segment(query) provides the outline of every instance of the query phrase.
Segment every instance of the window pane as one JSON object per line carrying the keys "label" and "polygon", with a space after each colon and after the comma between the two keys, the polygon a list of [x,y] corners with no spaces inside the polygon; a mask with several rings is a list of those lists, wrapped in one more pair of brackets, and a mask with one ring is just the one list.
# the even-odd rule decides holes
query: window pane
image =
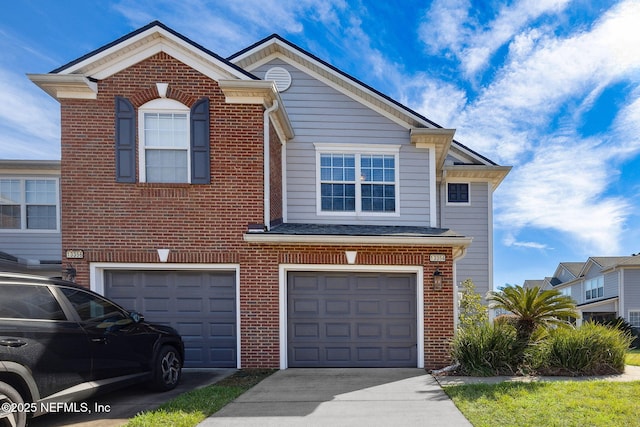
{"label": "window pane", "polygon": [[56,204],[56,180],[26,180],[25,184],[26,196],[26,204]]}
{"label": "window pane", "polygon": [[56,206],[35,205],[27,206],[27,229],[45,229],[56,230]]}
{"label": "window pane", "polygon": [[187,175],[187,151],[183,150],[151,150],[147,149],[145,153],[146,177],[147,182],[182,183],[188,182]]}
{"label": "window pane", "polygon": [[60,306],[47,287],[41,286],[28,286],[8,285],[3,287],[2,291],[2,300],[0,300],[0,318],[14,318],[27,319],[50,320],[67,320]]}
{"label": "window pane", "polygon": [[114,321],[128,319],[128,316],[116,306],[106,300],[84,291],[71,288],[62,288],[62,291],[67,297],[77,312],[82,321],[97,322],[102,322],[108,319]]}
{"label": "window pane", "polygon": [[457,203],[469,203],[469,188],[468,184],[458,183],[449,183],[448,186],[448,202]]}
{"label": "window pane", "polygon": [[4,179],[0,181],[0,203],[5,204],[18,204],[22,202],[21,188],[20,184],[20,180],[12,180]]}
{"label": "window pane", "polygon": [[355,193],[354,184],[321,184],[321,206],[322,210],[331,211],[351,211],[355,210]]}
{"label": "window pane", "polygon": [[0,228],[5,229],[21,229],[21,223],[20,206],[10,205],[0,205]]}
{"label": "window pane", "polygon": [[370,184],[361,184],[362,200],[362,211],[383,212],[395,212],[395,185]]}
{"label": "window pane", "polygon": [[189,146],[188,135],[188,122],[186,114],[170,113],[144,113],[144,135],[146,147],[178,147],[185,148]]}

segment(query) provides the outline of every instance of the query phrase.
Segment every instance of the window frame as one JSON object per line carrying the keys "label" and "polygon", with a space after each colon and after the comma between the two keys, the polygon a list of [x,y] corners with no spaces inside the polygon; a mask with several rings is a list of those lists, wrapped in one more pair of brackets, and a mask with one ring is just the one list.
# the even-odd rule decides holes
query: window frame
{"label": "window frame", "polygon": [[[139,182],[143,183],[160,184],[191,184],[192,180],[191,171],[191,154],[192,150],[191,143],[191,111],[189,107],[173,99],[162,98],[160,99],[155,99],[144,104],[138,108],[138,152]],[[148,181],[146,167],[146,154],[147,150],[153,151],[156,150],[178,150],[183,151],[183,149],[178,147],[147,147],[145,136],[145,114],[184,114],[186,117],[186,135],[185,139],[186,165],[186,181],[182,182]]]}
{"label": "window frame", "polygon": [[[584,280],[584,291],[585,301],[590,301],[598,299],[604,298],[604,275],[600,275],[589,279]],[[593,295],[594,290],[596,294],[594,297]]]}
{"label": "window frame", "polygon": [[[314,143],[316,158],[316,215],[321,216],[373,217],[395,217],[400,216],[400,151],[401,145],[376,144],[346,144],[324,143]],[[355,163],[355,209],[352,211],[330,211],[322,210],[322,196],[321,187],[323,182],[321,178],[321,156],[324,154],[339,154],[354,155]],[[395,192],[394,211],[368,211],[362,209],[362,184],[377,184],[380,182],[374,181],[364,181],[356,179],[362,175],[361,170],[362,166],[361,161],[361,155],[385,155],[394,157],[394,181],[388,184],[393,184]]]}
{"label": "window frame", "polygon": [[[628,310],[628,314],[627,321],[635,328],[640,328],[640,309],[630,309]],[[633,316],[637,316],[637,321],[636,325],[632,320],[632,314],[634,315]]]}
{"label": "window frame", "polygon": [[[471,206],[471,183],[467,181],[447,181],[446,190],[445,188],[446,193],[445,198],[446,196],[446,206]],[[451,201],[449,198],[449,186],[453,184],[454,185],[467,185],[467,196],[468,198],[466,202]]]}
{"label": "window frame", "polygon": [[[0,203],[0,205],[19,206],[20,210],[20,228],[0,228],[0,233],[60,233],[61,229],[61,211],[60,188],[60,178],[56,176],[38,175],[31,176],[19,175],[5,175],[0,177],[0,181],[9,180],[20,181],[20,202],[15,204],[11,203]],[[55,190],[55,228],[27,228],[28,223],[27,206],[52,206],[49,204],[27,203],[27,181],[53,181]]]}

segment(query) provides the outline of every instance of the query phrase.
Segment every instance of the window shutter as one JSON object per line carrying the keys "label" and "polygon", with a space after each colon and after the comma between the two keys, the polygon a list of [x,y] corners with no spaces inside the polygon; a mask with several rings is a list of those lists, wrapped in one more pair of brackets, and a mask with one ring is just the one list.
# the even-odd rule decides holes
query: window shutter
{"label": "window shutter", "polygon": [[128,99],[121,97],[116,97],[116,124],[115,147],[116,169],[116,182],[130,183],[134,183],[136,179],[135,172],[135,155],[136,151],[135,140],[136,127],[135,126],[135,110],[132,104]]}
{"label": "window shutter", "polygon": [[202,98],[195,103],[191,109],[191,184],[210,184],[210,140],[209,125],[210,121],[209,106],[209,98]]}

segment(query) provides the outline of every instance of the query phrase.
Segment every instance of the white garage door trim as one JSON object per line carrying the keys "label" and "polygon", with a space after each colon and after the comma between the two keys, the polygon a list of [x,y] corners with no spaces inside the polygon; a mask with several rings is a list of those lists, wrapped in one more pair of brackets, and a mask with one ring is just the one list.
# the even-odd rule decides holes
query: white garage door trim
{"label": "white garage door trim", "polygon": [[416,277],[417,333],[417,368],[424,368],[424,299],[423,266],[383,266],[361,265],[303,264],[281,264],[279,267],[279,324],[280,334],[279,338],[280,342],[280,369],[288,369],[287,350],[287,317],[288,313],[287,300],[287,277],[289,272],[346,272],[415,273]]}
{"label": "white garage door trim", "polygon": [[235,271],[236,289],[236,320],[238,333],[236,347],[237,353],[237,369],[241,369],[241,364],[240,309],[240,264],[187,264],[165,263],[90,263],[90,289],[104,296],[104,285],[105,281],[104,270],[145,270],[149,271],[160,270],[200,271]]}

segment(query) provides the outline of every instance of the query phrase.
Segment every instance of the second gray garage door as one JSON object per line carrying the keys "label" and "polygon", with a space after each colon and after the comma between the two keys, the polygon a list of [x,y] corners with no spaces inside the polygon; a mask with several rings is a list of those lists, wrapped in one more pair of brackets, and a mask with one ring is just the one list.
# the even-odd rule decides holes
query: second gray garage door
{"label": "second gray garage door", "polygon": [[185,344],[185,367],[198,368],[221,367],[237,367],[236,283],[234,271],[135,271],[110,270],[105,272],[105,295],[126,308],[142,313],[148,321],[171,326],[178,330]]}
{"label": "second gray garage door", "polygon": [[331,272],[289,272],[288,277],[287,297],[288,309],[288,366],[293,367],[417,367],[417,334],[416,279],[414,274],[349,273]]}

